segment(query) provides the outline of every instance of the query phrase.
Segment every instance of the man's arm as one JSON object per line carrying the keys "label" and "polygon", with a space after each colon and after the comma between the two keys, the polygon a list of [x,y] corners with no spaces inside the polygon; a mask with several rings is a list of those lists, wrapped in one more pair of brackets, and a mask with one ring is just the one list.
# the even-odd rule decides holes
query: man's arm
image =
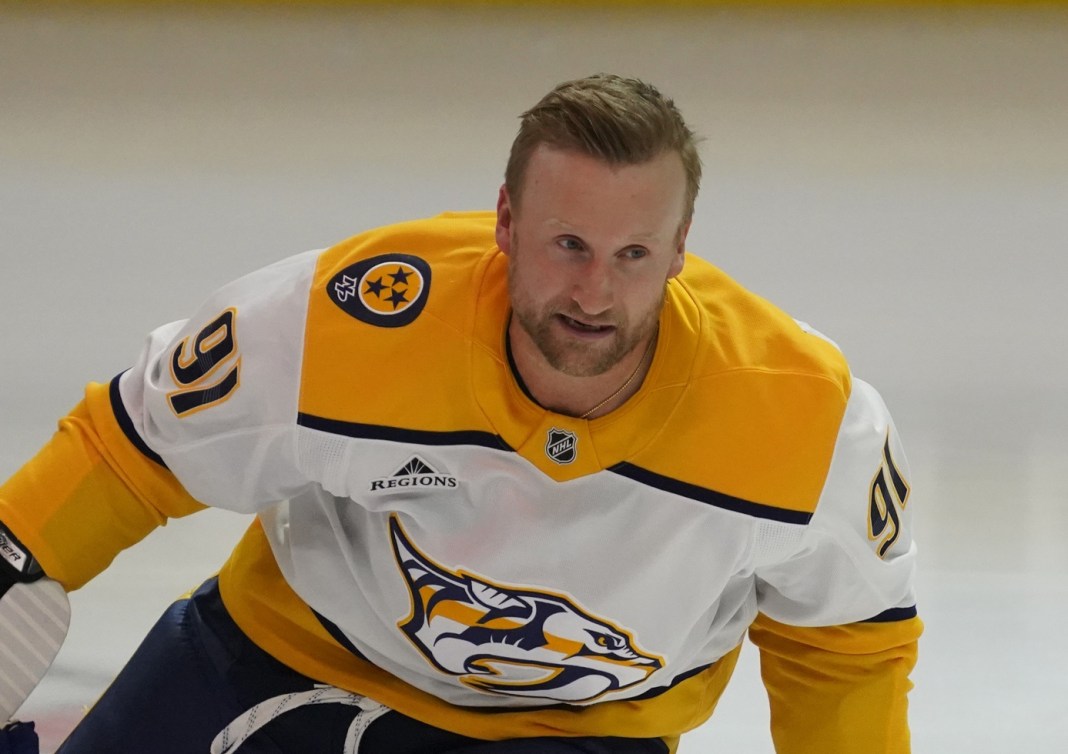
{"label": "man's arm", "polygon": [[63,419],[50,441],[0,489],[0,519],[24,544],[50,577],[72,592],[107,567],[114,557],[170,518],[185,516],[208,505],[251,514],[287,497],[305,481],[297,466],[294,433],[308,291],[318,254],[310,251],[271,265],[221,287],[189,318],[152,330],[132,367],[106,384],[90,383],[81,402]]}
{"label": "man's arm", "polygon": [[855,379],[820,501],[793,552],[757,569],[758,618],[750,628],[750,637],[761,650],[762,674],[771,704],[773,736],[778,754],[906,754],[910,751],[907,706],[910,673],[915,663],[922,624],[917,614],[913,583],[916,552],[911,523],[914,505],[908,465],[896,431],[880,396],[870,385]]}
{"label": "man's arm", "polygon": [[146,456],[128,439],[119,424],[108,386],[90,384],[85,399],[60,423],[59,430],[37,454],[0,488],[0,726],[14,714],[47,671],[66,636],[71,615],[66,591],[77,589],[106,567],[119,551],[135,543],[167,519],[201,509],[165,467]]}
{"label": "man's arm", "polygon": [[913,687],[908,675],[916,663],[918,638],[923,628],[919,618],[907,611],[905,616],[831,627],[806,628],[784,625],[761,614],[750,628],[750,638],[760,648],[762,678],[769,694],[773,740],[778,754],[904,754],[910,751],[906,693]]}
{"label": "man's arm", "polygon": [[126,412],[115,387],[117,380],[110,385],[89,384],[84,399],[61,420],[57,431],[38,453],[0,487],[0,518],[48,577],[59,582],[68,592],[79,588],[106,568],[118,553],[136,543],[169,518],[182,517],[205,507],[193,499],[162,461],[135,443],[123,426]]}
{"label": "man's arm", "polygon": [[63,419],[50,441],[0,488],[0,515],[9,552],[0,573],[0,614],[18,614],[7,630],[22,637],[18,642],[0,637],[0,684],[31,662],[33,680],[13,685],[0,710],[16,709],[52,660],[26,659],[45,654],[33,641],[46,633],[24,619],[26,599],[36,608],[57,602],[105,569],[118,553],[138,542],[168,519],[187,515],[210,505],[252,513],[281,498],[304,481],[295,463],[291,433],[296,412],[301,347],[308,288],[317,255],[313,252],[278,262],[219,289],[191,319],[166,325],[150,333],[134,366],[107,384],[89,384],[84,399]]}

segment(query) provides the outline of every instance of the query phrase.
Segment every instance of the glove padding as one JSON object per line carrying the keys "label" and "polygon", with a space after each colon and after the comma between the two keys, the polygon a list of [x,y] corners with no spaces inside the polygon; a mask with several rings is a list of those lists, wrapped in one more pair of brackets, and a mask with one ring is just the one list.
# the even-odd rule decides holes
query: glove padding
{"label": "glove padding", "polygon": [[[29,552],[0,521],[0,680],[0,725],[6,723],[15,713],[46,673],[67,634],[70,618],[70,607],[65,590],[59,583],[47,577]],[[5,748],[0,748],[0,754],[5,754]]]}

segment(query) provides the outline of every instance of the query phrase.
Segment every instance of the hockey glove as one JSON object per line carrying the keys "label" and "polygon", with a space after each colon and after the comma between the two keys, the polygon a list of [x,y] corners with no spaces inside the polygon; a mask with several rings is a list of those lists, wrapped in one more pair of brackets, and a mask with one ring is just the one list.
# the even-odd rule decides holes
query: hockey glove
{"label": "hockey glove", "polygon": [[[0,726],[8,721],[43,677],[56,656],[69,628],[70,608],[66,593],[60,584],[46,576],[40,566],[27,550],[4,525],[0,522]],[[6,751],[0,738],[0,754]],[[12,748],[12,752],[22,753],[23,749]],[[3,734],[12,737],[6,729]]]}
{"label": "hockey glove", "polygon": [[4,728],[0,728],[0,754],[39,754],[39,739],[36,733],[32,722],[14,722]]}

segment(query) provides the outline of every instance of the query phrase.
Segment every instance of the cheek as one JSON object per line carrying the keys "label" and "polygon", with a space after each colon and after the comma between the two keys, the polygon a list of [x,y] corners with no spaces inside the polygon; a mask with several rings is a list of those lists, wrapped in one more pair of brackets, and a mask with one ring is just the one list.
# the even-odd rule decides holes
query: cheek
{"label": "cheek", "polygon": [[623,316],[628,327],[635,332],[644,331],[652,326],[659,319],[664,300],[665,291],[663,283],[656,285],[643,286],[640,290],[633,290],[626,294],[621,305]]}
{"label": "cheek", "polygon": [[540,266],[528,263],[513,264],[510,273],[510,292],[513,306],[531,315],[541,316],[544,310],[552,308],[560,297],[560,292],[550,275]]}
{"label": "cheek", "polygon": [[522,267],[520,280],[524,283],[526,296],[541,300],[554,298],[564,294],[569,288],[569,282],[565,273],[559,266],[549,263],[535,261]]}
{"label": "cheek", "polygon": [[662,276],[650,276],[624,282],[618,290],[621,295],[621,301],[630,311],[636,313],[643,313],[658,306],[663,300],[666,282]]}

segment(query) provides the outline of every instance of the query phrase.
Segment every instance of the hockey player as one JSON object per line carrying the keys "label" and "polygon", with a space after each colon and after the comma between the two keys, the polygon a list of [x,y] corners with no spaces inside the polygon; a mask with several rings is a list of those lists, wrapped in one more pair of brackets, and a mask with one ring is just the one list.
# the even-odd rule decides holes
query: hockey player
{"label": "hockey player", "polygon": [[[896,430],[877,391],[853,376],[837,346],[684,250],[701,173],[694,137],[671,101],[643,82],[603,75],[561,84],[522,117],[495,212],[450,214],[369,231],[328,249],[288,258],[219,289],[191,318],[154,330],[132,367],[105,384],[91,384],[50,443],[0,490],[5,538],[44,569],[39,579],[8,559],[0,616],[11,611],[10,596],[53,587],[76,590],[165,519],[215,506],[258,515],[219,573],[169,610],[60,750],[63,754],[285,752],[430,753],[671,752],[682,734],[707,720],[730,676],[746,633],[760,649],[776,749],[784,754],[902,754],[909,750],[906,701],[921,625],[915,609],[909,472]],[[37,626],[0,620],[3,646],[19,646]],[[21,665],[19,651],[0,655],[4,678]]]}

